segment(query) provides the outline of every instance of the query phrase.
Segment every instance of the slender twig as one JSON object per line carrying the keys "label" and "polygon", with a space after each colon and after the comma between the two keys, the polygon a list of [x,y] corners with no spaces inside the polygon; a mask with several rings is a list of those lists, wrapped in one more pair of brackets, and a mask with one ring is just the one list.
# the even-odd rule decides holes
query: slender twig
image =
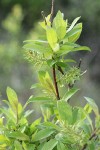
{"label": "slender twig", "polygon": [[64,74],[64,73],[61,67],[57,65],[58,69],[61,73],[63,76]]}
{"label": "slender twig", "polygon": [[41,11],[42,16],[45,22],[45,25],[47,25],[47,22],[45,16],[44,11]]}
{"label": "slender twig", "polygon": [[53,74],[54,84],[56,92],[56,97],[58,101],[60,99],[58,87],[56,78],[56,74],[55,65],[53,65]]}
{"label": "slender twig", "polygon": [[80,69],[82,62],[82,60],[81,57],[77,68]]}
{"label": "slender twig", "polygon": [[54,11],[54,0],[52,0],[52,1],[51,14],[50,18],[51,26],[52,26],[53,17]]}

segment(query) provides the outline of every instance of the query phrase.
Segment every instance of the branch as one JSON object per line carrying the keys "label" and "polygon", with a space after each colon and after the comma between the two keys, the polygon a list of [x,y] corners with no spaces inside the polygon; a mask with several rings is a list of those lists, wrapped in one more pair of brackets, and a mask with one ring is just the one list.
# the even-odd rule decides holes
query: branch
{"label": "branch", "polygon": [[53,17],[54,11],[54,0],[52,0],[51,13],[50,19],[51,25],[52,26]]}
{"label": "branch", "polygon": [[60,99],[58,88],[56,77],[55,64],[53,67],[53,74],[54,84],[56,92],[56,96],[57,100],[61,100]]}

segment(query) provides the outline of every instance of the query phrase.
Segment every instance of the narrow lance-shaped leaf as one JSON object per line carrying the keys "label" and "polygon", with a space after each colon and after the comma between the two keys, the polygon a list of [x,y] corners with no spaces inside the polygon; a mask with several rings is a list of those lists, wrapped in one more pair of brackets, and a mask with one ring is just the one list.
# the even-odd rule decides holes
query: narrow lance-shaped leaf
{"label": "narrow lance-shaped leaf", "polygon": [[63,143],[59,141],[57,145],[57,150],[68,150]]}
{"label": "narrow lance-shaped leaf", "polygon": [[81,17],[76,17],[78,18],[75,18],[71,25],[68,29],[67,32],[71,31],[77,22],[80,18]]}
{"label": "narrow lance-shaped leaf", "polygon": [[17,115],[18,112],[18,99],[17,95],[15,91],[9,87],[7,87],[7,94],[9,102],[12,108]]}
{"label": "narrow lance-shaped leaf", "polygon": [[51,140],[45,143],[42,149],[43,150],[53,150],[53,148],[57,145],[58,141],[54,139],[51,139]]}
{"label": "narrow lance-shaped leaf", "polygon": [[85,97],[86,100],[92,108],[96,116],[99,116],[99,111],[98,107],[93,99],[89,98],[90,97]]}
{"label": "narrow lance-shaped leaf", "polygon": [[22,146],[20,142],[16,140],[14,143],[15,149],[16,150],[23,150]]}
{"label": "narrow lance-shaped leaf", "polygon": [[24,141],[29,141],[29,137],[25,134],[20,132],[21,131],[12,132],[8,132],[10,131],[6,132],[7,137],[16,139]]}
{"label": "narrow lance-shaped leaf", "polygon": [[65,94],[62,99],[63,100],[67,102],[79,89],[73,88],[71,89],[65,93]]}
{"label": "narrow lance-shaped leaf", "polygon": [[48,97],[35,97],[31,96],[27,102],[27,104],[33,102],[43,102],[52,101],[52,99]]}
{"label": "narrow lance-shaped leaf", "polygon": [[55,131],[55,130],[48,128],[49,129],[45,129],[41,130],[38,132],[32,135],[32,141],[38,141],[46,138],[53,134]]}

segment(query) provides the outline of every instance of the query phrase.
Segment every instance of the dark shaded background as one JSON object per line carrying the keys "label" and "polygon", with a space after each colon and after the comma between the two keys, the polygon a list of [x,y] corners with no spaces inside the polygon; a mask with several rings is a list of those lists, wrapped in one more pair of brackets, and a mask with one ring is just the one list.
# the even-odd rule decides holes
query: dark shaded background
{"label": "dark shaded background", "polygon": [[[22,48],[24,40],[29,39],[34,39],[38,37],[38,34],[42,34],[41,33],[39,26],[37,23],[41,18],[41,12],[43,9],[47,16],[50,12],[51,4],[51,0],[0,0],[0,84],[1,100],[6,98],[6,87],[9,86],[13,88],[18,94],[20,100],[24,103],[28,98],[34,91],[30,90],[32,83],[36,82],[36,71],[24,58],[24,53]],[[65,18],[68,18],[70,23],[72,22],[75,17],[81,16],[81,20],[83,23],[83,31],[79,41],[80,45],[85,45],[90,47],[92,51],[91,53],[87,52],[79,52],[74,54],[73,56],[79,63],[79,59],[82,58],[82,70],[87,70],[87,73],[82,77],[82,81],[77,84],[81,89],[80,91],[73,100],[73,104],[84,103],[83,97],[86,96],[93,98],[97,103],[100,107],[100,99],[99,101],[100,93],[100,55],[99,51],[100,47],[100,1],[98,0],[60,0],[55,0],[55,14],[59,9],[65,14]]]}

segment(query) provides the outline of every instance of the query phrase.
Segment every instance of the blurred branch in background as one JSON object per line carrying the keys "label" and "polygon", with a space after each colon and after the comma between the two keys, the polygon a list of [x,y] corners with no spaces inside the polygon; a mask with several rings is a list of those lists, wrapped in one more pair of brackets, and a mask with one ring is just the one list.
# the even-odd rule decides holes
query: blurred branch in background
{"label": "blurred branch in background", "polygon": [[[50,13],[51,5],[51,0],[38,0],[40,1],[32,0],[29,1],[25,0],[1,0],[0,3],[0,91],[4,99],[5,97],[5,91],[7,86],[10,86],[15,89],[22,100],[27,100],[31,93],[30,89],[31,83],[36,81],[36,76],[34,76],[34,70],[32,64],[28,64],[25,60],[23,55],[22,42],[25,39],[35,39],[39,37],[43,32],[37,23],[38,20],[42,18],[41,13],[42,9],[46,14]],[[100,45],[100,23],[99,19],[100,13],[100,1],[96,0],[86,0],[82,1],[78,0],[55,0],[55,14],[59,8],[64,13],[66,18],[69,18],[70,24],[74,18],[80,16],[84,23],[83,33],[79,42],[92,48],[92,53],[87,53],[83,52],[83,54],[77,53],[73,56],[72,55],[69,57],[75,57],[76,60],[79,60],[80,56],[82,59],[82,69],[85,70],[87,69],[88,71],[83,79],[83,83],[78,86],[82,86],[83,90],[79,93],[79,97],[86,95],[93,98],[97,100],[98,105],[100,106],[99,98],[100,96],[99,88],[100,86],[100,68],[99,70],[100,62],[100,51],[99,53]],[[40,32],[37,34],[37,30]]]}

